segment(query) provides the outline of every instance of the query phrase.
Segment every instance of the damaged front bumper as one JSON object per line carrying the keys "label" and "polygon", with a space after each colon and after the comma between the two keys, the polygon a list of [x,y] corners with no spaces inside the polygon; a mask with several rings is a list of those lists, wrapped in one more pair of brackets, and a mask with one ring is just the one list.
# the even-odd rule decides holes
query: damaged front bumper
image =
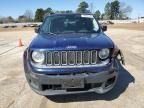
{"label": "damaged front bumper", "polygon": [[29,69],[28,70],[30,71],[26,71],[26,77],[29,84],[32,89],[37,93],[41,95],[53,95],[70,94],[80,93],[89,92],[95,92],[101,94],[103,94],[111,90],[114,86],[117,80],[118,76],[118,74],[117,69],[112,66],[107,70],[102,72],[95,73],[97,72],[90,72],[69,73],[63,74],[65,73],[57,74],[41,74],[33,72]]}

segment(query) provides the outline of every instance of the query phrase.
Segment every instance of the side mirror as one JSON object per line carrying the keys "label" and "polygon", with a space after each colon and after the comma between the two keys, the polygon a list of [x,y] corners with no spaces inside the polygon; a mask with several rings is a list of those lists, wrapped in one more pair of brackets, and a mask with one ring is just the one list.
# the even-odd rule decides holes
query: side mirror
{"label": "side mirror", "polygon": [[39,33],[40,29],[40,26],[36,27],[35,28],[35,33]]}
{"label": "side mirror", "polygon": [[101,26],[103,32],[106,31],[107,31],[107,26],[103,26],[105,25]]}

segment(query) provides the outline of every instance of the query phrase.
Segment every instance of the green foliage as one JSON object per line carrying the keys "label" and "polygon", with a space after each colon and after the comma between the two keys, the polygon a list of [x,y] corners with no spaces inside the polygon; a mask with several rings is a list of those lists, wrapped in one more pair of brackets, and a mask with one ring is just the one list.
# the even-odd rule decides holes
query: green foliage
{"label": "green foliage", "polygon": [[121,1],[120,6],[119,19],[128,19],[129,17],[128,18],[129,15],[132,11],[133,10],[131,6],[127,5],[123,2],[122,3]]}
{"label": "green foliage", "polygon": [[94,17],[99,20],[101,19],[101,14],[99,10],[98,10],[94,13]]}
{"label": "green foliage", "polygon": [[35,21],[38,22],[42,22],[45,14],[45,11],[41,8],[39,9],[37,9],[35,15]]}
{"label": "green foliage", "polygon": [[[103,15],[98,9],[94,14],[94,17],[98,19],[98,20],[101,19],[128,19],[128,15],[132,12],[132,8],[131,7],[126,5],[125,3],[121,2],[118,0],[113,0],[112,2],[108,2],[105,6]],[[26,10],[24,14],[18,17],[18,19],[14,19],[10,16],[11,17],[0,17],[0,23],[17,22],[32,22],[30,21],[42,22],[44,18],[45,17],[53,13],[73,13],[73,11],[71,10],[67,10],[55,11],[51,8],[44,9],[40,8],[38,9],[37,9],[35,13],[35,17],[33,17],[33,12],[30,10]],[[90,13],[89,9],[88,11],[89,6],[87,2],[84,1],[79,4],[77,9],[76,12],[81,13]]]}
{"label": "green foliage", "polygon": [[37,9],[35,13],[35,21],[38,22],[42,22],[44,18],[45,17],[53,13],[73,13],[73,11],[72,10],[60,11],[55,11],[55,12],[51,9],[53,8],[48,8],[45,10],[41,8],[39,9]]}
{"label": "green foliage", "polygon": [[53,10],[50,8],[46,8],[48,9],[44,10],[44,16],[47,16],[51,14],[52,12],[53,14]]}
{"label": "green foliage", "polygon": [[104,20],[105,14],[103,12],[101,15],[101,20]]}
{"label": "green foliage", "polygon": [[84,2],[84,1],[80,3],[77,10],[78,13],[87,13],[88,12],[87,8],[89,7],[87,2]]}
{"label": "green foliage", "polygon": [[61,14],[68,13],[74,13],[72,12],[74,11],[70,10],[63,11],[65,10],[61,11],[56,11],[55,13],[59,14],[63,13]]}
{"label": "green foliage", "polygon": [[118,19],[119,15],[120,6],[120,2],[118,0],[114,0],[116,1],[111,2],[111,19]]}
{"label": "green foliage", "polygon": [[7,17],[0,17],[0,23],[13,23],[15,21],[13,17],[9,16]]}
{"label": "green foliage", "polygon": [[69,13],[73,13],[73,11],[71,10],[67,10],[64,12]]}
{"label": "green foliage", "polygon": [[8,22],[14,22],[14,19],[10,16],[8,17],[7,18]]}
{"label": "green foliage", "polygon": [[18,22],[27,22],[27,17],[23,15],[18,17]]}
{"label": "green foliage", "polygon": [[120,14],[120,2],[118,0],[114,0],[114,1],[110,3],[108,2],[105,6],[105,10],[104,8],[105,12],[105,15],[106,19],[113,19],[111,20],[116,19],[118,19]]}
{"label": "green foliage", "polygon": [[111,3],[108,2],[105,6],[104,10],[105,12],[106,19],[110,19],[111,15]]}

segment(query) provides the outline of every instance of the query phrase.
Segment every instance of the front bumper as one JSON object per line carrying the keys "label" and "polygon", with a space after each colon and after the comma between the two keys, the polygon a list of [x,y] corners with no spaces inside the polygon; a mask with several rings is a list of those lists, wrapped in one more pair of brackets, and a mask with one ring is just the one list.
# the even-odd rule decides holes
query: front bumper
{"label": "front bumper", "polygon": [[[108,70],[103,72],[96,73],[92,72],[90,72],[84,73],[86,72],[81,73],[69,74],[40,74],[32,72],[33,71],[26,72],[26,77],[31,88],[37,93],[41,95],[52,95],[67,94],[71,94],[87,92],[95,92],[101,94],[105,93],[111,90],[114,86],[116,82],[118,76],[118,72],[113,68],[112,68]],[[82,88],[64,88],[63,85],[63,81],[66,81],[71,79],[71,80],[82,79],[83,79],[84,87]]]}

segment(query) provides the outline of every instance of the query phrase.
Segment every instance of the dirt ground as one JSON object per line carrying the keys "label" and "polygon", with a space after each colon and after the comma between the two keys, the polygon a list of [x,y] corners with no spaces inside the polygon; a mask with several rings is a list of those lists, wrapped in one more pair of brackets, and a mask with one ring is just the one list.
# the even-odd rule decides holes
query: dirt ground
{"label": "dirt ground", "polygon": [[18,31],[30,31],[34,30],[34,27],[23,27],[19,26],[21,27],[11,28],[13,27],[5,28],[0,27],[0,32],[5,32]]}
{"label": "dirt ground", "polygon": [[[33,92],[28,85],[24,75],[23,62],[22,58],[24,49],[28,46],[30,42],[35,35],[34,31],[22,31],[4,32],[0,32],[0,108],[105,108],[103,107],[112,108],[144,108],[144,31],[129,30],[123,29],[110,29],[105,33],[110,36],[117,45],[123,50],[126,61],[126,66],[121,70],[119,78],[115,88],[110,92],[106,94],[102,95],[98,95],[94,93],[60,96],[53,98],[47,98],[39,95]],[[23,47],[18,47],[18,38],[21,38],[25,46]]]}
{"label": "dirt ground", "polygon": [[127,24],[116,24],[108,25],[108,28],[112,28],[117,29],[121,28],[122,29],[135,30],[137,30],[144,31],[144,23],[131,23]]}

